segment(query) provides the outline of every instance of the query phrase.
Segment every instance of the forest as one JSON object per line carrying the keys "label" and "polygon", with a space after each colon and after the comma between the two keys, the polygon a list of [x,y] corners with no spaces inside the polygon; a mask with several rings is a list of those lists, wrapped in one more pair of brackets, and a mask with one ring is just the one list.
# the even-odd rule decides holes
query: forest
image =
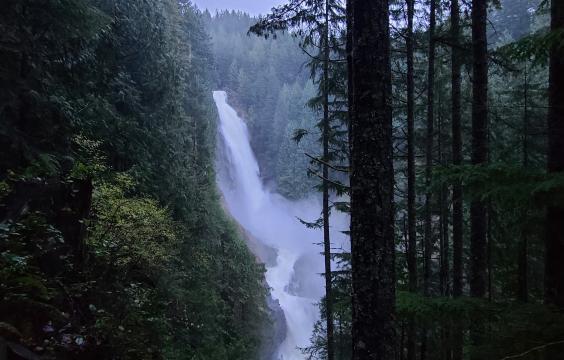
{"label": "forest", "polygon": [[564,360],[564,112],[564,2],[556,0],[282,0],[266,14],[256,16],[237,9],[213,10],[189,0],[4,0],[0,18],[0,359],[383,360]]}

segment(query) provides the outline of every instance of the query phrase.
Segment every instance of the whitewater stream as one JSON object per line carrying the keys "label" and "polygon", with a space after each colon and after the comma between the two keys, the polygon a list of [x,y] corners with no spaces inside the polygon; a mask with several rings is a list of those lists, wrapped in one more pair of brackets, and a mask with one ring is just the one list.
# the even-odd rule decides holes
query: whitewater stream
{"label": "whitewater stream", "polygon": [[[296,219],[299,218],[311,221],[317,219],[320,213],[319,195],[300,201],[290,201],[278,194],[267,190],[261,180],[258,164],[250,145],[247,127],[244,121],[227,102],[227,94],[222,91],[214,91],[213,96],[220,116],[219,133],[218,170],[217,181],[224,198],[226,207],[236,221],[257,241],[276,251],[276,261],[267,265],[266,280],[271,289],[271,297],[278,302],[284,314],[286,325],[285,338],[274,356],[272,360],[301,360],[306,358],[299,349],[309,346],[314,324],[319,318],[319,311],[316,305],[324,293],[323,280],[320,274],[323,272],[323,260],[319,243],[323,240],[321,231],[308,229]],[[333,239],[341,237],[337,232]]]}

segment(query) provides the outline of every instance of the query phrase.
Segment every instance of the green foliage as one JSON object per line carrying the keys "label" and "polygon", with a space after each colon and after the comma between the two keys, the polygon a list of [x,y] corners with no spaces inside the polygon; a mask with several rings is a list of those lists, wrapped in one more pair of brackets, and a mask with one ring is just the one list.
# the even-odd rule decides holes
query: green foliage
{"label": "green foliage", "polygon": [[[230,104],[235,107],[247,121],[251,138],[251,144],[259,162],[262,178],[284,196],[294,199],[301,198],[313,192],[317,181],[306,174],[310,162],[303,152],[315,155],[319,154],[319,147],[314,138],[319,134],[315,126],[317,121],[315,111],[307,107],[307,102],[315,93],[312,83],[308,81],[307,74],[302,69],[307,58],[299,47],[299,42],[290,35],[281,35],[274,39],[267,39],[247,35],[248,29],[258,20],[242,13],[225,11],[207,19],[208,28],[211,35],[218,76],[216,87],[228,90]],[[310,135],[298,146],[291,139],[296,128],[304,128],[310,130]]]}
{"label": "green foliage", "polygon": [[147,198],[126,198],[124,193],[133,186],[133,180],[125,174],[117,177],[116,184],[101,183],[96,186],[93,198],[93,217],[91,225],[90,244],[96,255],[109,260],[113,267],[120,272],[127,272],[133,268],[142,267],[148,274],[164,272],[171,261],[179,245],[176,228],[169,211],[160,207],[155,200]]}
{"label": "green foliage", "polygon": [[564,175],[559,173],[550,174],[532,169],[526,169],[502,163],[477,166],[468,165],[439,168],[435,171],[438,185],[444,182],[450,183],[461,181],[467,190],[467,194],[484,201],[492,201],[499,205],[510,207],[527,207],[534,205],[540,208],[549,204],[562,204],[564,200]]}
{"label": "green foliage", "polygon": [[100,149],[103,143],[100,141],[89,140],[88,138],[79,135],[74,138],[73,141],[76,147],[75,153],[79,159],[74,164],[69,176],[75,179],[102,178],[108,171],[107,160]]}
{"label": "green foliage", "polygon": [[106,31],[109,18],[87,1],[70,1],[62,0],[45,2],[29,1],[7,1],[4,5],[4,10],[0,16],[0,25],[2,32],[2,41],[0,47],[0,56],[2,60],[2,104],[0,132],[0,142],[6,154],[1,158],[2,177],[8,168],[18,172],[26,167],[26,175],[35,176],[38,172],[52,174],[57,171],[57,158],[68,153],[68,137],[73,128],[79,124],[80,120],[76,93],[80,92],[79,78],[75,71],[92,60],[93,54],[90,44],[95,41]]}
{"label": "green foliage", "polygon": [[[563,339],[564,333],[563,314],[555,309],[538,304],[531,304],[507,302],[490,302],[484,299],[469,298],[463,297],[456,299],[441,297],[430,298],[414,293],[399,291],[397,299],[397,313],[400,321],[407,321],[414,318],[417,323],[428,329],[444,329],[456,324],[470,330],[479,324],[483,325],[480,343],[469,348],[469,352],[482,359],[501,359],[507,356],[518,354],[533,348],[541,344],[546,344]],[[536,359],[539,353],[533,353],[524,359]],[[452,345],[447,342],[441,345],[445,347]],[[439,336],[438,333],[431,336]]]}
{"label": "green foliage", "polygon": [[[332,271],[333,307],[333,313],[335,324],[335,358],[338,360],[346,360],[351,358],[352,342],[351,332],[352,330],[352,311],[351,302],[352,286],[350,259],[350,253],[345,252],[332,254],[332,258],[338,265],[338,270]],[[319,303],[321,319],[315,325],[313,333],[311,337],[311,345],[302,350],[310,359],[323,359],[326,355],[326,314],[325,310],[326,303],[324,299]]]}
{"label": "green foliage", "polygon": [[564,48],[564,31],[548,31],[544,30],[524,37],[501,48],[500,51],[505,55],[516,61],[532,61],[533,65],[546,65],[548,61],[550,50],[554,48],[560,51]]}
{"label": "green foliage", "polygon": [[[549,204],[562,206],[562,178],[559,174],[546,175],[547,54],[551,46],[558,46],[563,34],[548,32],[545,9],[536,9],[540,1],[518,0],[505,0],[488,9],[488,39],[490,55],[488,107],[489,117],[489,166],[469,166],[471,155],[471,51],[469,10],[463,1],[461,18],[462,36],[460,49],[463,55],[461,107],[463,166],[447,166],[452,160],[452,117],[451,62],[452,48],[449,15],[442,11],[438,13],[435,90],[435,130],[432,157],[436,166],[433,177],[431,206],[426,209],[420,197],[416,197],[417,270],[420,278],[424,271],[420,245],[424,237],[421,221],[430,214],[432,221],[431,297],[407,292],[407,175],[405,158],[407,151],[406,107],[405,2],[391,2],[392,24],[403,24],[401,28],[391,27],[394,113],[396,240],[397,297],[396,312],[398,356],[406,359],[409,325],[416,323],[416,353],[426,345],[426,359],[448,359],[457,345],[452,333],[461,330],[463,335],[464,358],[501,360],[508,356],[522,354],[518,359],[538,359],[543,357],[545,345],[564,340],[562,313],[543,306],[544,246],[544,207]],[[488,299],[454,298],[440,296],[441,272],[445,257],[448,265],[446,287],[449,294],[452,284],[452,211],[451,184],[463,182],[464,198],[463,219],[463,282],[465,295],[472,275],[471,265],[469,206],[471,199],[481,199],[488,205]],[[415,20],[415,117],[416,195],[428,192],[423,183],[417,156],[425,153],[424,122],[428,98],[416,94],[426,87],[428,24]],[[308,354],[316,358],[325,358],[325,331],[322,319],[316,328]],[[523,251],[526,259],[525,278],[529,303],[524,303],[519,294],[523,280]],[[415,19],[428,19],[428,6],[416,2]],[[336,342],[348,342],[352,334],[345,321],[344,331],[336,336]],[[350,280],[334,283],[336,291],[345,291],[350,284]],[[350,305],[343,301],[346,320],[352,311]],[[448,2],[439,2],[441,9],[448,8]],[[442,252],[445,241],[449,248],[446,253]],[[558,355],[562,348],[553,345]],[[343,202],[344,211],[349,207]]]}
{"label": "green foliage", "polygon": [[[315,114],[304,105],[307,101],[314,93],[313,84],[309,81],[302,90],[299,84],[289,87],[284,87],[280,94],[275,114],[275,120],[282,124],[287,123],[284,129],[276,130],[279,134],[277,160],[275,164],[276,173],[277,191],[288,198],[293,199],[304,197],[311,193],[319,182],[317,178],[310,176],[307,170],[310,165],[310,160],[306,154],[311,155],[319,154],[319,146],[315,138],[319,131],[315,128]],[[302,129],[308,133],[301,138],[299,144],[295,140],[296,129]]]}
{"label": "green foliage", "polygon": [[413,317],[419,322],[448,321],[453,320],[467,322],[478,317],[488,317],[488,314],[493,311],[493,306],[485,300],[462,297],[457,299],[453,299],[444,297],[435,297],[431,298],[415,293],[400,291],[397,295],[397,312],[400,317],[406,319]]}
{"label": "green foliage", "polygon": [[[0,160],[0,291],[4,297],[0,310],[0,321],[13,325],[26,336],[26,345],[54,358],[178,359],[252,359],[257,357],[261,328],[266,322],[264,274],[220,206],[215,184],[214,163],[216,115],[211,97],[214,64],[202,15],[188,1],[152,0],[143,2],[95,0],[39,2],[28,0],[7,2],[0,17],[0,81],[0,146],[6,151]],[[87,210],[77,214],[71,204],[85,202]],[[43,189],[26,198],[25,187]],[[94,190],[82,189],[77,185],[92,183]]]}

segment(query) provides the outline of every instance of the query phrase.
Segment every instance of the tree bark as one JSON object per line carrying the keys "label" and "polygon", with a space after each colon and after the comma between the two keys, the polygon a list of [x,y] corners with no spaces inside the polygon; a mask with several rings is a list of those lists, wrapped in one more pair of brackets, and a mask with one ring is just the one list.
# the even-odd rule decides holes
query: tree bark
{"label": "tree bark", "polygon": [[[487,164],[488,156],[488,106],[487,102],[488,86],[487,41],[486,35],[487,5],[487,0],[472,0],[472,32],[473,54],[473,74],[472,85],[473,91],[472,98],[472,164],[477,165]],[[487,245],[487,206],[482,201],[474,200],[471,205],[471,265],[470,292],[472,297],[484,297],[486,293]]]}
{"label": "tree bark", "polygon": [[353,106],[350,112],[351,212],[352,302],[353,306],[352,323],[353,360],[395,360],[395,268],[393,193],[394,176],[393,167],[391,92],[391,78],[388,0],[350,0],[349,4],[352,14],[348,28],[352,33],[352,54],[350,58],[352,71],[349,75],[352,90]]}
{"label": "tree bark", "polygon": [[[452,48],[451,59],[452,72],[451,73],[451,89],[452,97],[451,101],[452,123],[452,157],[453,165],[458,166],[462,164],[462,142],[461,119],[461,79],[462,57],[459,45],[460,41],[460,8],[458,0],[451,0],[451,27],[450,31],[453,44]],[[452,295],[456,298],[461,296],[463,291],[463,191],[461,181],[457,181],[453,183],[452,198],[452,232],[453,254],[453,265],[452,274],[453,278]],[[458,322],[454,325],[453,338],[453,360],[463,360],[463,335],[462,328]]]}
{"label": "tree bark", "polygon": [[[440,196],[440,256],[440,287],[441,295],[446,297],[450,295],[450,266],[449,255],[450,251],[449,236],[449,214],[448,207],[449,193],[447,184],[442,184]],[[445,151],[443,144],[443,121],[441,116],[439,115],[438,119],[439,127],[439,137],[438,141],[439,149],[439,156],[442,167],[447,165]],[[441,108],[441,99],[439,95],[438,103],[438,107]]]}
{"label": "tree bark", "polygon": [[[406,0],[407,8],[407,17],[408,21],[406,42],[407,60],[407,136],[408,148],[407,171],[408,175],[407,186],[408,239],[407,258],[409,292],[417,292],[417,260],[416,205],[415,201],[416,197],[415,154],[415,119],[414,110],[415,106],[414,101],[414,50],[413,29],[414,7],[414,0]],[[407,360],[416,360],[416,328],[414,319],[409,319],[407,333]]]}
{"label": "tree bark", "polygon": [[[460,10],[458,0],[451,0],[451,35],[453,43],[452,52],[452,72],[451,76],[452,96],[452,148],[453,164],[457,166],[462,164],[462,142],[461,119],[461,72],[462,62],[460,50],[458,45],[460,41]],[[453,297],[462,296],[463,282],[463,203],[462,199],[463,195],[461,181],[456,181],[453,185],[453,208],[452,212],[453,224]]]}
{"label": "tree bark", "polygon": [[[452,163],[456,166],[462,165],[462,144],[461,111],[460,103],[462,84],[461,76],[462,68],[462,55],[460,51],[460,5],[458,0],[451,0],[450,7],[450,19],[451,25],[450,32],[453,44],[452,49],[451,60],[452,72],[451,70],[452,118]],[[464,218],[462,182],[456,180],[452,187],[452,296],[456,298],[462,296],[463,280],[463,261],[462,257],[464,245]],[[462,328],[458,322],[454,325],[453,338],[453,345],[452,356],[453,360],[462,360],[463,356],[463,344],[464,340],[463,335]]]}
{"label": "tree bark", "polygon": [[[553,45],[550,52],[549,79],[549,101],[548,124],[548,173],[558,173],[564,171],[564,107],[562,102],[564,98],[564,52],[561,47],[557,47],[561,42]],[[564,207],[550,204],[547,209],[546,221],[545,256],[545,303],[564,309],[564,262],[561,257],[564,252]],[[551,1],[551,32],[564,32],[564,3],[560,1]]]}
{"label": "tree bark", "polygon": [[436,0],[432,0],[430,8],[429,43],[427,89],[427,118],[426,141],[426,156],[425,179],[426,192],[425,197],[424,253],[424,265],[423,288],[424,295],[429,296],[431,289],[431,258],[433,250],[432,208],[432,193],[430,188],[432,179],[433,156],[434,136],[434,91],[435,69],[435,45],[436,9]]}
{"label": "tree bark", "polygon": [[[476,166],[486,164],[488,160],[488,74],[487,51],[487,0],[472,0],[472,37],[473,59],[472,90],[472,164]],[[471,253],[470,270],[470,296],[477,298],[484,298],[486,294],[487,283],[488,253],[487,249],[488,245],[487,236],[488,229],[487,214],[487,206],[484,202],[473,199],[470,210],[471,224],[470,249]],[[477,346],[482,342],[483,330],[480,324],[476,322],[471,329],[471,340],[473,345]],[[471,354],[471,360],[479,359],[476,354]]]}
{"label": "tree bark", "polygon": [[407,0],[408,24],[408,33],[406,38],[407,58],[407,124],[408,158],[407,170],[408,174],[407,184],[408,190],[407,200],[408,204],[408,257],[407,261],[408,271],[409,289],[412,293],[417,291],[417,264],[416,213],[416,208],[415,199],[416,195],[415,158],[415,127],[414,122],[415,118],[414,113],[414,55],[413,32],[414,0]]}
{"label": "tree bark", "polygon": [[528,293],[528,236],[525,229],[523,229],[521,235],[521,242],[519,247],[518,268],[518,292],[517,296],[518,300],[524,303],[527,303],[529,298]]}
{"label": "tree bark", "polygon": [[330,134],[329,113],[329,63],[330,59],[329,38],[329,7],[328,0],[325,0],[325,25],[323,45],[323,140],[323,163],[322,167],[323,177],[322,185],[323,195],[323,223],[324,245],[325,275],[325,288],[326,292],[325,296],[326,304],[325,310],[326,322],[327,348],[327,360],[334,360],[334,336],[333,307],[331,269],[331,253],[330,230],[329,191],[329,171],[328,164],[329,160],[329,138]]}
{"label": "tree bark", "polygon": [[[528,302],[528,231],[527,227],[528,209],[524,209],[522,214],[523,220],[521,226],[521,239],[519,247],[518,262],[518,291],[517,296],[518,300],[525,303]],[[523,169],[528,169],[529,163],[528,138],[529,126],[528,95],[528,75],[527,68],[525,65],[524,82],[524,102],[523,125],[523,141],[522,145],[523,149],[523,156],[522,163]]]}
{"label": "tree bark", "polygon": [[[426,189],[425,198],[424,246],[423,293],[426,297],[431,295],[432,255],[434,248],[434,239],[432,219],[432,195],[431,188],[433,161],[434,135],[434,91],[435,69],[435,50],[436,6],[436,0],[431,0],[430,9],[429,36],[428,70],[427,77],[427,115],[426,138],[426,155],[425,178],[425,185]],[[423,329],[421,337],[421,360],[427,359],[427,329]]]}

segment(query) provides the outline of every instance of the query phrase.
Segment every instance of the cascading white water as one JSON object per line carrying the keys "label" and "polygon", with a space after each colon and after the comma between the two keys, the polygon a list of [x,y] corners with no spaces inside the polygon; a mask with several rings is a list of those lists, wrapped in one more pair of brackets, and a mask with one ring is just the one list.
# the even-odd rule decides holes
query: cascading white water
{"label": "cascading white water", "polygon": [[[287,334],[274,359],[293,360],[302,360],[304,356],[299,349],[309,345],[313,327],[318,318],[318,309],[316,305],[324,293],[323,280],[320,275],[323,271],[323,259],[320,253],[321,249],[317,244],[321,242],[322,236],[321,231],[308,229],[296,219],[317,219],[320,211],[320,202],[312,199],[295,202],[289,201],[278,194],[267,191],[262,183],[257,162],[250,145],[246,124],[228,104],[226,92],[216,90],[213,95],[220,117],[219,130],[223,161],[218,161],[218,183],[230,213],[254,238],[277,251],[277,260],[275,265],[267,267],[266,279],[271,289],[271,296],[279,302],[286,318]],[[339,238],[338,233],[333,239]]]}

